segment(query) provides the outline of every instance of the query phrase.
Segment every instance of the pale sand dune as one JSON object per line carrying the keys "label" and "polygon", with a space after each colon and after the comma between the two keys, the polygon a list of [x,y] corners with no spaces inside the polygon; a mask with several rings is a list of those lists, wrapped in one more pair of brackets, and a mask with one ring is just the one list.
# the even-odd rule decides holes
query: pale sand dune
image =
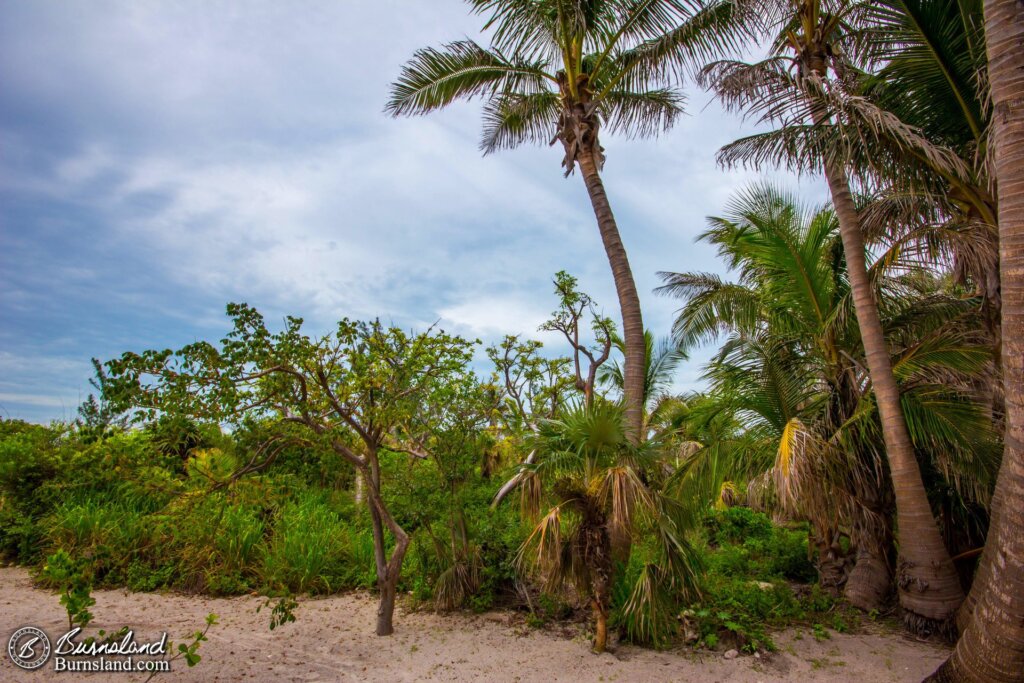
{"label": "pale sand dune", "polygon": [[[372,635],[376,603],[370,595],[354,594],[300,601],[296,622],[269,632],[267,612],[255,613],[262,601],[254,597],[219,599],[179,595],[97,591],[93,627],[114,630],[127,624],[141,636],[167,630],[172,640],[201,626],[206,613],[216,612],[221,618],[200,650],[204,660],[190,670],[183,661],[174,661],[172,673],[159,675],[155,681],[404,681],[613,681],[762,682],[777,681],[919,681],[944,659],[948,650],[933,644],[916,642],[897,634],[835,635],[819,643],[808,633],[784,633],[776,638],[780,651],[760,660],[748,655],[727,661],[721,653],[657,652],[624,645],[613,654],[592,655],[585,640],[524,626],[521,615],[509,613],[441,616],[426,612],[407,613],[399,607],[394,635],[383,639]],[[28,573],[19,567],[0,569],[0,634],[3,650],[0,660],[0,681],[139,681],[143,676],[122,673],[84,674],[53,671],[52,658],[41,671],[25,672],[15,667],[6,655],[8,637],[18,626],[35,625],[44,628],[53,640],[66,630],[66,618],[56,596],[32,587]]]}

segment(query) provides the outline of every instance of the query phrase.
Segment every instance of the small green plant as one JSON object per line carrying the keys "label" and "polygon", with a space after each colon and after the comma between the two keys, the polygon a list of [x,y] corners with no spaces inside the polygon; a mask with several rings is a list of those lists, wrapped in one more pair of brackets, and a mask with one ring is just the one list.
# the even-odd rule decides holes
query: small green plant
{"label": "small green plant", "polygon": [[[168,642],[167,651],[164,658],[169,662],[183,658],[186,662],[188,667],[194,667],[202,658],[197,652],[202,642],[208,641],[207,633],[212,626],[218,624],[218,616],[212,612],[205,617],[205,628],[195,631],[189,637],[191,641],[178,643],[175,654],[166,659],[166,655],[174,650],[174,642]],[[152,680],[158,672],[154,670],[144,681],[147,683]]]}
{"label": "small green plant", "polygon": [[48,557],[42,572],[47,581],[61,590],[60,604],[65,607],[68,618],[69,630],[78,627],[85,628],[91,621],[93,616],[89,609],[97,602],[91,595],[92,583],[85,563],[70,556],[65,550],[61,549]]}
{"label": "small green plant", "polygon": [[850,631],[850,627],[844,618],[843,615],[837,612],[832,619],[831,628],[838,633],[847,633]]}
{"label": "small green plant", "polygon": [[819,623],[814,623],[812,626],[812,632],[816,640],[820,642],[832,638],[825,626]]}
{"label": "small green plant", "polygon": [[268,597],[264,604],[256,608],[257,614],[265,607],[273,605],[270,611],[271,615],[268,629],[273,630],[277,627],[295,621],[294,609],[298,607],[298,603],[290,593],[286,593],[277,598],[276,603],[273,597]]}

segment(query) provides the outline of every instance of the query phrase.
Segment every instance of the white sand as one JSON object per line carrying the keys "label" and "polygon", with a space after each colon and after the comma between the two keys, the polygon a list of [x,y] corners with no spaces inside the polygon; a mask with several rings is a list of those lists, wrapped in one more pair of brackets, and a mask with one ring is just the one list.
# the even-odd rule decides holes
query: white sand
{"label": "white sand", "polygon": [[[173,663],[171,673],[158,675],[153,681],[412,681],[685,681],[692,683],[795,681],[919,681],[938,666],[948,654],[948,648],[915,641],[897,633],[835,634],[819,643],[808,631],[777,634],[778,652],[759,659],[746,655],[727,661],[721,653],[680,651],[658,652],[625,645],[598,657],[589,652],[587,640],[568,629],[536,630],[525,625],[520,614],[498,612],[481,615],[441,615],[397,609],[394,636],[382,638],[373,635],[376,601],[368,594],[351,594],[300,601],[296,621],[270,632],[268,610],[254,611],[263,601],[255,597],[220,599],[181,595],[97,591],[92,629],[134,628],[139,639],[167,630],[173,640],[202,626],[206,613],[215,612],[221,619],[199,651],[204,660],[190,670],[181,659]],[[140,681],[145,676],[124,673],[86,674],[53,671],[53,658],[41,669],[30,673],[17,669],[6,655],[8,638],[17,627],[39,625],[54,640],[66,631],[66,617],[56,595],[34,588],[25,569],[4,567],[0,571],[0,681]]]}

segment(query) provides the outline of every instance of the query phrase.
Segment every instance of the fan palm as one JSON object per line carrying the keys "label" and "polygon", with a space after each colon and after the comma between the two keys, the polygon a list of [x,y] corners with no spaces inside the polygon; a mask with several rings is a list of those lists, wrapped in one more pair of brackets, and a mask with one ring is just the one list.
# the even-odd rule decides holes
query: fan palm
{"label": "fan palm", "polygon": [[566,176],[579,167],[588,192],[613,275],[621,311],[625,343],[624,396],[628,436],[636,442],[640,438],[643,409],[644,347],[641,307],[626,252],[600,175],[605,159],[599,133],[603,123],[614,133],[647,137],[669,128],[683,109],[683,95],[674,85],[682,68],[734,44],[738,34],[730,2],[716,1],[705,4],[683,0],[469,0],[475,12],[488,15],[491,44],[487,48],[469,39],[417,51],[392,87],[387,110],[395,116],[423,114],[478,95],[484,99],[484,129],[480,147],[486,153],[527,143],[562,143]]}
{"label": "fan palm", "polygon": [[696,591],[696,558],[684,537],[695,521],[694,513],[650,483],[656,481],[660,450],[656,441],[634,446],[625,438],[621,408],[602,401],[565,413],[560,419],[541,422],[534,444],[538,457],[536,463],[524,466],[525,479],[521,488],[524,514],[539,521],[521,549],[518,561],[539,570],[551,590],[570,585],[590,602],[595,623],[594,651],[603,652],[606,646],[616,539],[628,539],[642,532],[657,540],[656,560],[645,566],[625,608],[626,621],[634,636],[657,641],[667,628],[671,613],[669,604]]}
{"label": "fan palm", "polygon": [[729,150],[723,159],[800,159],[823,171],[837,218],[853,303],[882,430],[896,502],[900,536],[898,572],[899,599],[908,625],[919,631],[951,630],[953,618],[964,597],[959,578],[937,528],[901,405],[900,393],[868,268],[861,217],[853,197],[845,156],[856,144],[840,144],[830,148],[803,142],[824,130],[865,138],[882,128],[944,163],[958,161],[929,145],[917,131],[871,109],[866,115],[860,99],[843,97],[845,87],[859,65],[871,63],[860,39],[865,4],[851,0],[749,0],[759,11],[749,15],[773,40],[770,57],[756,65],[733,62],[718,62],[705,69],[705,76],[729,107],[760,113],[763,120],[782,123],[783,135],[756,138]]}

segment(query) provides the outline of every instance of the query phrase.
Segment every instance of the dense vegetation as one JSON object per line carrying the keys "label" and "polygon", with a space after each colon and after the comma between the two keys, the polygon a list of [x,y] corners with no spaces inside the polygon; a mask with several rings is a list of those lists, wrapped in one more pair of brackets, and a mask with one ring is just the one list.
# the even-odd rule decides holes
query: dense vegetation
{"label": "dense vegetation", "polygon": [[[843,630],[857,618],[846,603],[872,616],[896,605],[906,627],[919,634],[963,638],[937,679],[1013,681],[1024,675],[1024,407],[1021,384],[1024,326],[1024,113],[1024,20],[1019,2],[783,0],[471,0],[472,9],[486,17],[487,46],[468,39],[416,52],[390,89],[392,115],[426,114],[462,99],[484,99],[484,152],[531,142],[562,143],[565,175],[581,172],[610,264],[621,314],[621,333],[566,272],[555,275],[556,310],[542,329],[561,333],[570,351],[562,358],[525,337],[511,336],[485,351],[493,367],[480,375],[471,362],[479,344],[433,328],[419,333],[343,319],[330,334],[310,334],[296,317],[274,330],[247,304],[228,305],[232,328],[219,343],[198,342],[176,351],[131,352],[97,367],[96,388],[74,426],[0,425],[0,552],[17,562],[51,567],[41,578],[84,574],[97,585],[282,595],[372,587],[380,595],[377,634],[389,635],[397,592],[439,609],[517,606],[540,622],[589,608],[595,651],[604,650],[610,630],[639,643],[772,648],[769,626],[800,622]],[[731,274],[665,272],[661,293],[681,300],[671,338],[659,343],[643,326],[639,297],[602,178],[601,130],[645,137],[669,128],[683,107],[682,84],[692,76],[731,109],[762,123],[761,131],[722,148],[721,164],[821,174],[828,185],[830,204],[811,208],[779,187],[759,184],[736,195],[699,238],[715,246]],[[674,395],[672,374],[695,343],[723,344],[705,369],[706,392]]]}
{"label": "dense vegetation", "polygon": [[[122,587],[142,591],[166,589],[222,595],[258,592],[273,596],[328,593],[376,587],[371,519],[363,506],[355,506],[352,480],[329,449],[285,448],[268,468],[227,485],[242,459],[250,458],[260,425],[228,435],[184,421],[163,420],[151,428],[95,440],[71,430],[7,421],[0,426],[0,479],[5,503],[0,521],[0,551],[6,560],[48,569],[39,576],[44,585],[66,588],[53,569],[58,561],[76,565],[87,587]],[[634,642],[663,645],[679,638],[706,648],[773,649],[769,628],[795,623],[845,629],[852,618],[815,585],[815,565],[807,559],[807,526],[777,527],[764,515],[745,508],[706,509],[690,537],[706,577],[699,579],[700,592],[671,604],[671,609],[638,619],[628,610],[636,584],[658,549],[644,541],[620,569],[610,590],[610,623]],[[484,610],[506,606],[523,611],[536,626],[572,615],[576,603],[565,592],[540,590],[517,565],[519,551],[530,530],[513,506],[490,507],[496,481],[480,476],[480,460],[450,462],[447,473],[434,460],[395,461],[387,464],[385,500],[412,539],[399,587],[418,608]]]}

